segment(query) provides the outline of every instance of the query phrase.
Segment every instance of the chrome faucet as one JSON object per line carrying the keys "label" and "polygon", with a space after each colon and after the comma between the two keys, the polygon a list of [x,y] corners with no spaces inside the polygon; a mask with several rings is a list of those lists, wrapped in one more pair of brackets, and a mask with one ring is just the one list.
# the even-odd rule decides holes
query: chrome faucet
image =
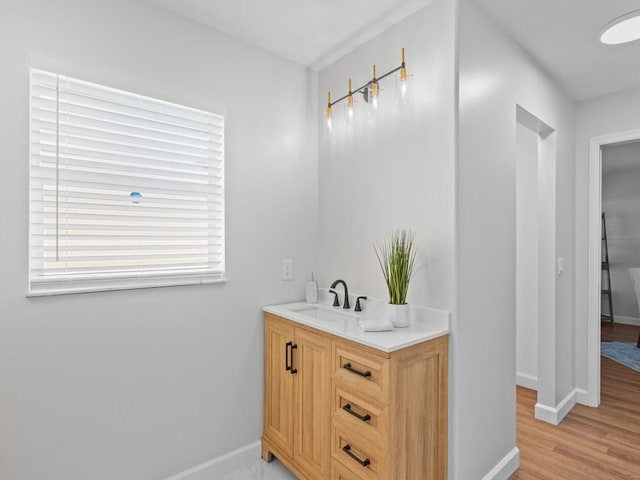
{"label": "chrome faucet", "polygon": [[338,284],[342,284],[344,288],[344,300],[343,309],[350,309],[349,296],[347,284],[344,280],[338,279],[331,284],[330,288],[330,292],[335,293],[334,306],[339,306],[338,296],[334,289]]}

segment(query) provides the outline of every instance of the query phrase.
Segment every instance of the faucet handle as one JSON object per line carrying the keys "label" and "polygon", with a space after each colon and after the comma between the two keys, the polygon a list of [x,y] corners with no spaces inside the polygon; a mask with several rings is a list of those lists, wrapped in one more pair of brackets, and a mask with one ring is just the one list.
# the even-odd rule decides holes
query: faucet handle
{"label": "faucet handle", "polygon": [[359,312],[362,311],[360,300],[367,300],[367,296],[358,296],[356,300],[356,304],[354,310],[355,312]]}
{"label": "faucet handle", "polygon": [[338,295],[338,294],[335,290],[331,289],[329,289],[329,292],[333,294],[334,294],[334,300],[333,305],[334,307],[339,306],[340,306]]}

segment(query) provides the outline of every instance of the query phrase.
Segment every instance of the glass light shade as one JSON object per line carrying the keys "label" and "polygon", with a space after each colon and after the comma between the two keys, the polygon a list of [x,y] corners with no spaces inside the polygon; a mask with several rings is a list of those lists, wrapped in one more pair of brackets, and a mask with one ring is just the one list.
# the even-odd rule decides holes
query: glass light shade
{"label": "glass light shade", "polygon": [[406,69],[401,69],[400,73],[396,77],[396,104],[401,107],[409,104],[410,99],[409,90],[409,82],[410,76],[406,74]]}
{"label": "glass light shade", "polygon": [[600,40],[603,44],[612,45],[627,43],[640,39],[640,10],[636,10],[614,20],[605,26],[600,35]]}
{"label": "glass light shade", "polygon": [[355,110],[354,99],[352,95],[349,95],[345,103],[345,125],[348,127],[355,127]]}
{"label": "glass light shade", "polygon": [[334,127],[333,118],[333,109],[331,105],[331,99],[330,94],[328,96],[329,100],[325,116],[326,120],[325,124],[326,126],[325,131],[327,138],[331,138],[333,134]]}
{"label": "glass light shade", "polygon": [[368,101],[368,114],[369,118],[375,118],[379,111],[379,94],[380,90],[379,85],[377,82],[371,85],[368,89],[367,95]]}

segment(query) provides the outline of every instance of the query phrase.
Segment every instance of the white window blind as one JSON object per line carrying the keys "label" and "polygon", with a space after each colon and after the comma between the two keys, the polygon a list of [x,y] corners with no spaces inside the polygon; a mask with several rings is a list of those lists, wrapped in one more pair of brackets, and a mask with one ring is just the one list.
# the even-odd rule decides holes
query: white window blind
{"label": "white window blind", "polygon": [[214,282],[223,280],[225,268],[224,193],[224,118],[218,115],[39,70],[31,69],[30,154],[30,295]]}

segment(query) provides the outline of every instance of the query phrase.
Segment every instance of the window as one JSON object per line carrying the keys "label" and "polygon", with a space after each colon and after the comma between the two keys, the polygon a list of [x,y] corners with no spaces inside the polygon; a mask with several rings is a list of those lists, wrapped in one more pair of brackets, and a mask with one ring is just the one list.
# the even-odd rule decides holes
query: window
{"label": "window", "polygon": [[30,256],[29,295],[35,295],[216,282],[224,280],[225,262],[224,197],[224,118],[218,115],[39,70],[31,69],[30,157]]}

